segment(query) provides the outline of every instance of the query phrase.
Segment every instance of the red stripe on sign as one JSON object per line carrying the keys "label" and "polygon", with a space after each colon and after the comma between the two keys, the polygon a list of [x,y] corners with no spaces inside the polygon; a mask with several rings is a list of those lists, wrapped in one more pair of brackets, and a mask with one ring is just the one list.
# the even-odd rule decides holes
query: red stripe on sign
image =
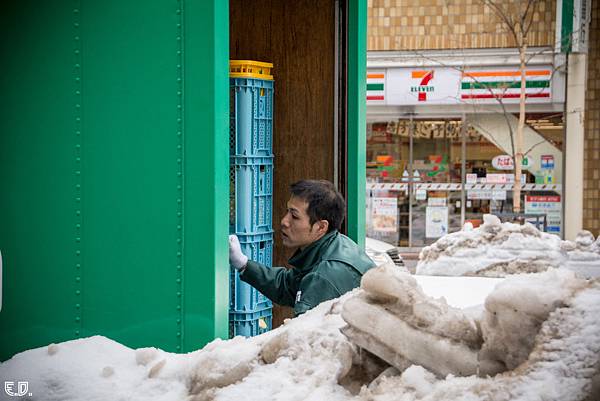
{"label": "red stripe on sign", "polygon": [[[520,94],[476,94],[468,95],[470,94],[464,94],[460,96],[463,99],[480,99],[503,98],[519,98]],[[550,93],[528,93],[524,95],[528,98],[550,97]]]}
{"label": "red stripe on sign", "polygon": [[375,96],[367,96],[367,100],[384,100],[384,96],[382,95],[375,95],[377,96],[373,95]]}

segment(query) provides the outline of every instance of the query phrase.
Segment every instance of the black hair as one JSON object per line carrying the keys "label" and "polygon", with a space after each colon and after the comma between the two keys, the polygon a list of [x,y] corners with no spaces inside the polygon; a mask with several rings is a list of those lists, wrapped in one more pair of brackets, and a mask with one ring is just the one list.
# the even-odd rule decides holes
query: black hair
{"label": "black hair", "polygon": [[311,226],[316,222],[320,220],[327,220],[329,223],[328,232],[335,230],[339,230],[345,215],[346,204],[344,198],[336,189],[332,183],[326,180],[301,180],[291,185],[290,189],[292,196],[300,198],[308,203],[307,213],[309,217]]}

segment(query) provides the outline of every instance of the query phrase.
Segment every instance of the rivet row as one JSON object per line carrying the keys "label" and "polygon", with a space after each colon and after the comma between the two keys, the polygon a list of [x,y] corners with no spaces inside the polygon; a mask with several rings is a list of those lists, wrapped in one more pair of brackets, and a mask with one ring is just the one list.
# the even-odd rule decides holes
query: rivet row
{"label": "rivet row", "polygon": [[75,318],[74,316],[75,328],[74,333],[76,337],[80,336],[82,325],[82,312],[81,301],[82,285],[81,256],[82,250],[81,246],[82,238],[82,211],[81,207],[82,193],[81,163],[82,155],[81,135],[82,127],[82,110],[83,106],[82,97],[82,51],[80,25],[80,14],[81,0],[74,0],[73,19],[73,44],[74,48],[73,53],[74,94],[73,101],[74,123],[74,138],[75,148],[74,167],[73,171],[75,178],[74,196],[75,216],[75,223],[74,227],[75,235],[75,253],[76,257],[75,264],[75,295],[77,299],[74,305]]}
{"label": "rivet row", "polygon": [[184,326],[182,322],[184,318],[183,303],[183,273],[184,257],[183,250],[185,229],[184,231],[184,193],[185,189],[184,184],[184,115],[184,99],[185,95],[183,82],[184,76],[184,58],[183,53],[185,40],[184,36],[183,21],[183,2],[178,0],[178,7],[176,10],[176,33],[175,37],[177,48],[175,61],[176,67],[176,93],[177,97],[176,112],[176,173],[177,177],[176,192],[176,208],[177,224],[176,281],[177,285],[176,298],[176,308],[178,312],[178,316],[176,320],[176,350],[181,352],[183,345],[183,340]]}

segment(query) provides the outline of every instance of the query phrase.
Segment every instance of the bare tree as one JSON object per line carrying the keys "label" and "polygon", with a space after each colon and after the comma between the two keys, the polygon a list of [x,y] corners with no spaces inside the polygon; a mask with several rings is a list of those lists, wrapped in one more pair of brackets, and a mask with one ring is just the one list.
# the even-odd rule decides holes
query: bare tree
{"label": "bare tree", "polygon": [[523,154],[523,139],[525,123],[526,83],[526,73],[525,69],[527,63],[526,54],[529,42],[528,37],[534,18],[535,13],[539,10],[540,0],[479,0],[485,5],[489,7],[511,35],[519,51],[520,71],[519,121],[515,138],[514,161],[513,159],[515,175],[513,197],[513,208],[515,213],[521,212],[521,203],[520,198],[522,185],[521,180]]}

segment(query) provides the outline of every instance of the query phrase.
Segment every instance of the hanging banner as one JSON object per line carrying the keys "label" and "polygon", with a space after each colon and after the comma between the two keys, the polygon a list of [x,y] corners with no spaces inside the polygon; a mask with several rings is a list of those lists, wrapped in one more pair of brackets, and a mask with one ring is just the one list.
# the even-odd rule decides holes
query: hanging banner
{"label": "hanging banner", "polygon": [[448,233],[448,207],[432,206],[428,206],[426,209],[426,238],[440,238]]}
{"label": "hanging banner", "polygon": [[372,198],[372,228],[374,231],[385,232],[393,232],[397,231],[397,217],[398,213],[397,198]]}

